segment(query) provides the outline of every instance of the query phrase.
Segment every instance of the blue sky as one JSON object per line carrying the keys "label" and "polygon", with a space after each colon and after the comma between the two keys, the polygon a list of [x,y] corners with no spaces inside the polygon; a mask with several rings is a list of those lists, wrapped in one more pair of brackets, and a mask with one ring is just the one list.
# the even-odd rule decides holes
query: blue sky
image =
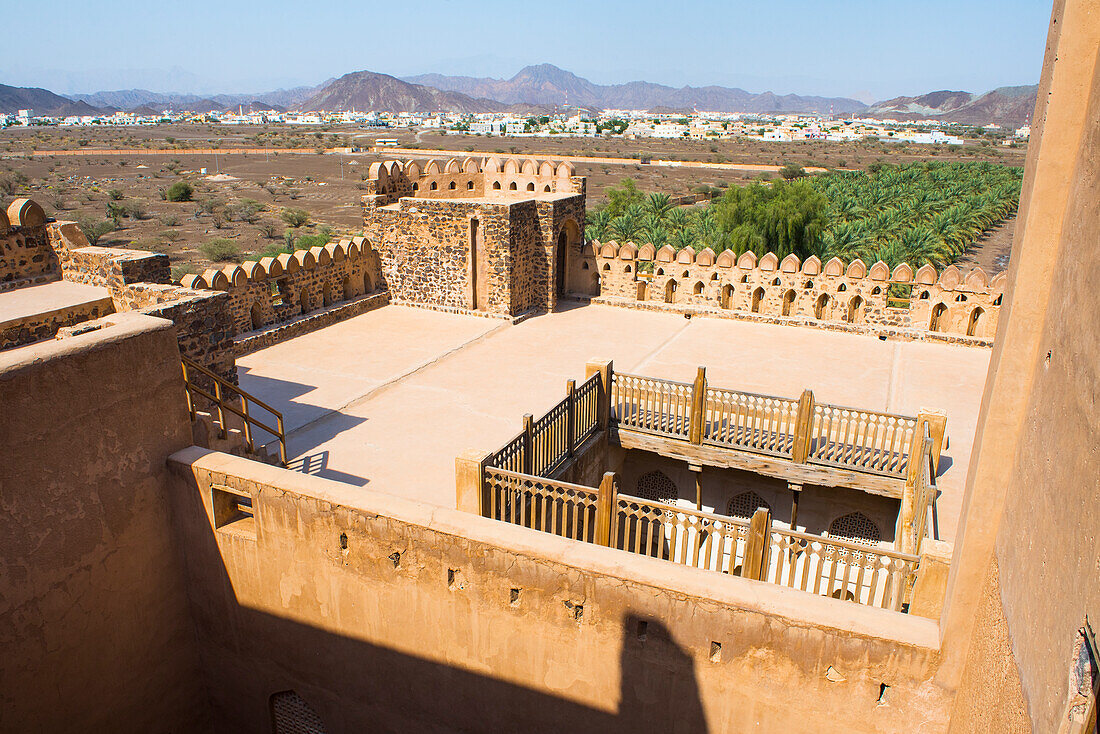
{"label": "blue sky", "polygon": [[63,93],[142,87],[156,90],[203,93],[256,91],[310,84],[362,68],[401,76],[428,72],[509,77],[526,64],[549,62],[601,84],[642,79],[676,86],[721,84],[750,90],[880,99],[947,88],[981,92],[998,86],[1038,83],[1051,5],[1043,0],[754,0],[579,2],[572,0],[425,0],[379,3],[366,1],[166,2],[35,0],[5,9],[6,27],[34,30],[5,34],[0,83],[44,87]]}

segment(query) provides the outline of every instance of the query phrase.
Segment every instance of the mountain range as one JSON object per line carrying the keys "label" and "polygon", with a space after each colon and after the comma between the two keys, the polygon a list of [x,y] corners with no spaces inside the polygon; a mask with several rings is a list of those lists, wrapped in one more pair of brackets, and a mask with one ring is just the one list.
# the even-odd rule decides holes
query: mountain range
{"label": "mountain range", "polygon": [[103,114],[121,110],[152,114],[168,109],[202,112],[238,109],[357,110],[472,113],[485,112],[543,113],[563,108],[590,109],[629,109],[766,113],[817,113],[915,120],[936,119],[972,124],[1022,125],[1031,118],[1038,86],[1004,87],[982,94],[954,91],[938,91],[915,97],[898,97],[868,106],[851,98],[752,93],[736,88],[713,86],[678,88],[641,81],[602,86],[548,63],[526,67],[509,79],[484,78],[430,74],[403,78],[367,71],[352,72],[318,85],[256,94],[199,95],[162,93],[139,89],[109,91],[63,97],[44,89],[0,86],[0,112],[9,113],[28,108],[39,114],[55,116]]}
{"label": "mountain range", "polygon": [[754,94],[741,89],[716,86],[677,88],[641,81],[612,85],[599,85],[548,63],[526,67],[508,80],[430,74],[404,78],[404,81],[500,102],[551,105],[568,105],[597,109],[650,109],[658,107],[688,110],[695,108],[706,111],[771,113],[784,112],[848,113],[862,111],[867,106],[855,99],[791,95],[777,95],[770,92]]}

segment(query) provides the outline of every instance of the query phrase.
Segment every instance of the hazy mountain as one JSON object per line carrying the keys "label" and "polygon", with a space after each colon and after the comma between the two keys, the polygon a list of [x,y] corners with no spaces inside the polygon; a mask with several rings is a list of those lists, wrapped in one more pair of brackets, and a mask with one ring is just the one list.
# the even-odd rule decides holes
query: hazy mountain
{"label": "hazy mountain", "polygon": [[996,123],[1005,126],[1017,127],[1029,122],[1035,107],[1038,89],[1037,84],[1028,86],[1002,87],[980,95],[957,91],[938,91],[915,97],[900,97],[876,103],[860,115],[869,117],[911,120],[933,119],[970,124],[981,124]]}
{"label": "hazy mountain", "polygon": [[135,89],[97,92],[93,94],[71,95],[71,99],[78,100],[99,108],[111,108],[144,113],[151,109],[160,112],[169,108],[177,111],[206,112],[226,109],[265,110],[274,108],[280,110],[296,106],[318,92],[325,85],[319,85],[255,94],[222,94],[205,97],[192,94],[162,93],[141,89]]}
{"label": "hazy mountain", "polygon": [[483,97],[505,103],[572,105],[605,109],[649,109],[658,107],[729,112],[797,112],[846,113],[863,111],[867,106],[855,99],[791,95],[777,95],[770,92],[753,94],[741,89],[716,86],[676,88],[642,81],[613,85],[598,85],[549,63],[526,67],[508,80],[431,74],[409,77],[405,81],[462,93],[472,97]]}
{"label": "hazy mountain", "polygon": [[475,99],[464,94],[406,82],[391,76],[367,71],[360,71],[347,74],[332,82],[301,104],[301,109],[333,111],[348,110],[400,112],[432,112],[441,111],[466,113],[500,111],[507,109],[507,105],[487,99]]}
{"label": "hazy mountain", "polygon": [[82,101],[76,101],[63,97],[41,88],[30,88],[14,87],[0,84],[0,113],[16,113],[21,109],[32,109],[35,114],[52,116],[89,115],[98,114],[99,110]]}

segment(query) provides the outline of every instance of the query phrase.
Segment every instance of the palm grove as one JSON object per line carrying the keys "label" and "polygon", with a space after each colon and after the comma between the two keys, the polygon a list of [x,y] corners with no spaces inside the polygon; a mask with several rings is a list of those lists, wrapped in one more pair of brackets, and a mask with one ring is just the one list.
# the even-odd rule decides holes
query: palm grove
{"label": "palm grove", "polygon": [[643,194],[629,178],[608,192],[609,203],[589,211],[585,237],[593,240],[644,243],[681,249],[751,251],[760,256],[770,251],[781,258],[792,253],[803,259],[815,254],[824,261],[835,256],[847,261],[859,258],[868,264],[881,260],[892,268],[904,261],[916,267],[927,263],[939,266],[954,262],[977,237],[1016,211],[1019,200],[1022,170],[988,163],[950,163],[928,162],[903,165],[874,165],[867,171],[834,171],[814,177],[731,188],[707,206],[687,209],[672,205],[667,194]]}

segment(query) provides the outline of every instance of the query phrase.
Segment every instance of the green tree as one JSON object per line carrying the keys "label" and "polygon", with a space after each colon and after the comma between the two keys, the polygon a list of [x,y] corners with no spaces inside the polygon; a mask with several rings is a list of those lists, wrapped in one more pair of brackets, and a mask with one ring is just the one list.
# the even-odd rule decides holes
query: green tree
{"label": "green tree", "polygon": [[187,181],[177,181],[168,188],[165,193],[166,200],[172,202],[184,202],[191,201],[193,196],[193,188]]}

